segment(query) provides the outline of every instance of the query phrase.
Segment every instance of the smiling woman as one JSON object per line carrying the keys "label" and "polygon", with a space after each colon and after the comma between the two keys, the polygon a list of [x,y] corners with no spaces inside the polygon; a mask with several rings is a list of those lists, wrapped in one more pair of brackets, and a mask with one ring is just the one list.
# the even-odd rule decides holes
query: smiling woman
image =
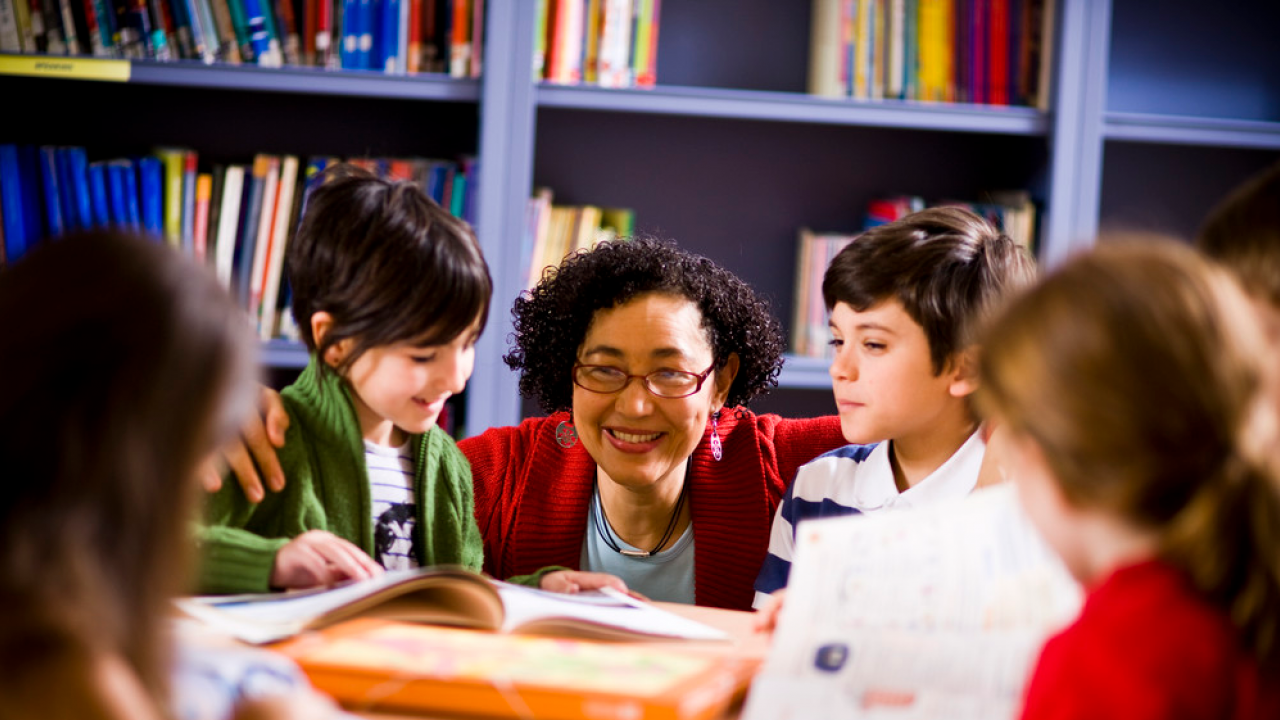
{"label": "smiling woman", "polygon": [[844,442],[836,416],[798,421],[751,413],[742,406],[774,386],[782,363],[783,331],[767,306],[743,281],[706,258],[685,252],[671,242],[642,238],[601,244],[595,250],[573,255],[515,304],[514,347],[504,360],[521,374],[521,393],[537,399],[549,416],[529,419],[517,427],[495,428],[458,444],[472,464],[477,518],[485,542],[486,570],[501,578],[553,565],[618,575],[632,589],[653,599],[748,610],[753,596],[752,583],[765,555],[772,518],[782,495],[800,465]]}

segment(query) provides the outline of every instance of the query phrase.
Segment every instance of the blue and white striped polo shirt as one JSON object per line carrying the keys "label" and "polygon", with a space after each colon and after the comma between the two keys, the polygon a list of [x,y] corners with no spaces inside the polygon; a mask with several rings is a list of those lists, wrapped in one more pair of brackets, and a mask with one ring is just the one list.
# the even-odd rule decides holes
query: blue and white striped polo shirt
{"label": "blue and white striped polo shirt", "polygon": [[823,454],[801,468],[779,507],[772,526],[768,554],[755,584],[756,596],[753,605],[759,608],[768,594],[786,586],[795,547],[796,527],[802,520],[873,512],[884,509],[917,507],[964,496],[976,486],[985,447],[980,431],[975,431],[950,458],[920,482],[900,493],[895,483],[889,455],[890,442],[884,442],[867,445],[848,445]]}

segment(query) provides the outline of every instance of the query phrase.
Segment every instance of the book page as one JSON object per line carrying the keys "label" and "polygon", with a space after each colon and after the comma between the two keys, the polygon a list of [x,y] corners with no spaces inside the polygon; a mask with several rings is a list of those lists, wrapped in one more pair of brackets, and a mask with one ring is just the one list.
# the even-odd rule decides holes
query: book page
{"label": "book page", "polygon": [[673,614],[654,605],[633,599],[621,593],[609,592],[584,592],[573,594],[554,593],[502,582],[495,582],[504,604],[506,616],[502,626],[504,632],[572,636],[602,639],[642,639],[649,636],[657,639],[728,640],[729,636],[719,629]]}
{"label": "book page", "polygon": [[1023,514],[1011,483],[977,491],[964,499],[931,507],[805,522],[800,525],[791,579],[770,654],[751,691],[744,719],[842,716],[874,718],[1011,718],[1016,714],[1024,686],[1044,639],[1075,617],[1082,598],[1079,587]]}
{"label": "book page", "polygon": [[265,643],[291,636],[315,626],[360,614],[374,615],[445,624],[493,628],[498,626],[500,611],[486,580],[475,572],[437,567],[390,571],[369,580],[345,583],[332,587],[297,591],[183,598],[176,601],[181,610],[218,630],[250,643]]}

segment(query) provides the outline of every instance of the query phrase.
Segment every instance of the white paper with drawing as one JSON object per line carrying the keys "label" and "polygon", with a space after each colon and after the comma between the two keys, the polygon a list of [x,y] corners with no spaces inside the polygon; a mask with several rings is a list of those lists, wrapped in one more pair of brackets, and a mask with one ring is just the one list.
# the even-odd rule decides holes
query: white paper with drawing
{"label": "white paper with drawing", "polygon": [[1017,714],[1023,688],[1045,638],[1074,618],[1082,600],[1081,590],[1020,510],[1013,485],[1000,485],[948,504],[862,516],[808,521],[799,526],[796,554],[786,598],[769,656],[750,693],[743,718],[753,720],[831,716],[878,718],[1012,718]]}

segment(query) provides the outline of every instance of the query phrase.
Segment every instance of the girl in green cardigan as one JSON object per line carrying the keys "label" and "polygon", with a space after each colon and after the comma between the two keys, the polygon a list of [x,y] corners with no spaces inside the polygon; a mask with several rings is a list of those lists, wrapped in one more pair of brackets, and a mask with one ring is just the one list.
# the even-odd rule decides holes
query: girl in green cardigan
{"label": "girl in green cardigan", "polygon": [[[256,503],[249,500],[237,484],[228,482],[208,500],[201,534],[201,592],[228,593],[311,587],[370,577],[388,569],[445,564],[481,569],[483,546],[475,518],[469,464],[437,421],[448,397],[462,391],[473,369],[475,342],[483,329],[492,290],[488,268],[470,226],[446,212],[413,183],[386,181],[351,166],[339,165],[310,190],[301,224],[285,252],[293,315],[310,353],[310,362],[298,379],[281,394],[291,421],[279,457],[289,483]],[[564,592],[606,585],[624,589],[621,581],[610,576],[548,568],[514,581]]]}

